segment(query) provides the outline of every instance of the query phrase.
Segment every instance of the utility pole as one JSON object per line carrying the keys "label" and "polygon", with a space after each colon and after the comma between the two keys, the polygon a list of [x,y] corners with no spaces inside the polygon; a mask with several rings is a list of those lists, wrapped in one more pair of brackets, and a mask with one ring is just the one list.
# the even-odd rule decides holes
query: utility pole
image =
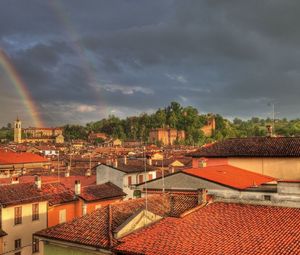
{"label": "utility pole", "polygon": [[275,105],[273,102],[272,106],[272,110],[273,124],[273,132],[275,135]]}
{"label": "utility pole", "polygon": [[165,186],[164,175],[164,161],[163,163],[164,159],[164,150],[162,150],[162,191],[164,195],[165,190]]}
{"label": "utility pole", "polygon": [[146,149],[144,145],[143,149],[144,155],[144,165],[145,181],[144,185],[145,191],[145,208],[147,212],[148,209],[148,198],[147,183],[148,180],[147,175],[146,157]]}
{"label": "utility pole", "polygon": [[60,165],[59,156],[59,150],[58,153],[58,163],[57,161],[58,165],[58,169],[57,167],[58,171],[58,181],[60,181],[60,174],[59,176],[60,171],[60,167],[59,163]]}

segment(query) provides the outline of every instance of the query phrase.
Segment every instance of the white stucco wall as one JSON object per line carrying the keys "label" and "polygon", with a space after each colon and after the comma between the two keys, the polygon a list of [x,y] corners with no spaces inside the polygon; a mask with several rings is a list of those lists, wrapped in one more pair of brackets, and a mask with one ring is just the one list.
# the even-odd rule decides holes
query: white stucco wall
{"label": "white stucco wall", "polygon": [[[14,208],[17,206],[13,206],[5,208],[2,208],[2,228],[8,235],[4,237],[4,252],[8,255],[15,254],[15,239],[21,239],[21,243],[22,247],[21,254],[26,255],[32,254],[32,234],[47,227],[47,202],[39,202],[39,220],[32,221],[32,203],[28,204],[18,205],[18,206],[22,206],[22,223],[15,226],[14,217]],[[43,254],[42,242],[40,242],[40,252],[34,254]]]}

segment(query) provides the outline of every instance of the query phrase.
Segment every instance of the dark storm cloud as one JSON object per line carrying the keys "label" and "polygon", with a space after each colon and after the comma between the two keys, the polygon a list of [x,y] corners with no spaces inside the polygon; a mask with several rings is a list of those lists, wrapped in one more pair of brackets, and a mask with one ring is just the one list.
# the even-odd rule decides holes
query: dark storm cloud
{"label": "dark storm cloud", "polygon": [[[229,117],[269,116],[268,102],[273,101],[277,104],[282,117],[298,117],[300,54],[299,40],[300,6],[299,1],[257,1],[239,1],[235,0],[221,1],[212,0],[206,1],[193,0],[137,1],[132,0],[96,1],[65,0],[45,1],[32,0],[28,1],[9,0],[0,2],[0,45],[7,53],[28,86],[46,121],[52,125],[68,122],[84,122],[107,116],[110,112],[124,116],[163,107],[174,99],[185,105],[194,105],[202,112],[217,112]],[[1,118],[9,121],[9,113],[1,113]],[[6,89],[3,81],[1,82],[1,90]]]}

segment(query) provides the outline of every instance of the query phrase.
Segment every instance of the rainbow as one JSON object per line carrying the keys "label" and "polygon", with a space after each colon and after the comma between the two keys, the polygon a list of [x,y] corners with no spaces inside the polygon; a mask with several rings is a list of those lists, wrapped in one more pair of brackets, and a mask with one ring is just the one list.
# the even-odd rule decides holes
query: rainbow
{"label": "rainbow", "polygon": [[0,66],[2,66],[6,74],[15,88],[24,105],[28,112],[31,117],[31,120],[35,127],[42,127],[44,126],[38,109],[31,95],[27,86],[24,82],[7,55],[4,51],[4,50],[0,48]]}

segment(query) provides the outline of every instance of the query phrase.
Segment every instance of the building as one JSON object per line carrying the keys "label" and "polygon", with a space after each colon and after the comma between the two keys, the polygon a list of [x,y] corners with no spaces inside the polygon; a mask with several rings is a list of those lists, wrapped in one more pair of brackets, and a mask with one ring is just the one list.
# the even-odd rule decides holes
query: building
{"label": "building", "polygon": [[189,154],[189,156],[193,157],[193,166],[197,166],[201,160],[202,157],[213,159],[223,160],[225,164],[227,164],[273,177],[279,179],[296,180],[300,180],[300,137],[253,137],[249,138],[234,138],[214,143],[208,146],[202,147],[197,151]]}
{"label": "building", "polygon": [[150,255],[169,255],[173,254],[190,255],[213,255],[217,254],[230,255],[258,254],[265,255],[300,254],[300,248],[299,244],[300,234],[300,222],[297,220],[300,216],[300,208],[288,208],[269,206],[248,205],[244,204],[214,202],[202,207],[196,209],[186,216],[179,218],[167,217],[149,226],[128,235],[120,239],[114,250],[119,255],[137,254]]}
{"label": "building", "polygon": [[162,143],[162,145],[172,145],[176,142],[174,141],[181,141],[185,140],[185,132],[182,130],[178,130],[170,128],[158,128],[150,131],[149,136],[149,142],[152,143]]}
{"label": "building", "polygon": [[284,254],[299,254],[300,222],[296,219],[300,218],[300,208],[288,208],[284,207],[255,205],[207,201],[204,193],[192,191],[184,191],[175,193],[167,193],[163,195],[153,195],[148,197],[147,206],[145,199],[125,201],[100,208],[92,213],[76,220],[37,232],[35,236],[43,242],[45,247],[45,255],[60,254],[87,254],[150,255],[170,255],[177,254],[186,255],[245,254],[279,255]]}
{"label": "building", "polygon": [[82,216],[93,211],[109,204],[115,203],[123,200],[126,195],[121,188],[114,184],[110,182],[100,184],[92,185],[81,188],[79,180],[75,184],[75,194],[78,198],[76,209],[77,211],[76,216]]}
{"label": "building", "polygon": [[150,225],[168,216],[175,217],[179,217],[184,213],[202,204],[202,196],[199,197],[200,192],[188,192],[184,195],[178,194],[166,194],[165,196],[155,195],[149,196],[146,208],[145,199],[138,199],[111,204],[98,209],[93,212],[71,222],[59,225],[37,232],[36,237],[40,239],[45,245],[45,255],[60,254],[114,254],[112,249],[118,244],[118,239],[150,224]]}
{"label": "building", "polygon": [[205,136],[209,137],[213,135],[216,128],[216,124],[215,117],[212,115],[208,115],[207,123],[201,128],[201,130],[204,134]]}
{"label": "building", "polygon": [[[145,192],[145,187],[147,187],[147,193],[156,193],[163,190],[168,191],[189,190],[206,189],[209,195],[214,197],[214,200],[242,202],[243,201],[260,204],[280,204],[286,206],[296,206],[300,201],[300,195],[291,197],[292,192],[289,193],[289,196],[277,192],[277,186],[276,179],[272,177],[266,176],[250,171],[227,165],[215,165],[211,166],[204,166],[200,168],[190,168],[168,175],[163,178],[161,177],[147,182],[147,186],[143,185],[137,185],[141,192]],[[289,204],[285,202],[289,200]]]}
{"label": "building", "polygon": [[26,152],[30,153],[41,154],[39,155],[50,156],[58,156],[59,152],[59,151],[56,147],[52,146],[42,145],[44,146],[30,146],[26,151]]}
{"label": "building", "polygon": [[21,124],[22,124],[20,120],[19,121],[18,117],[14,123],[14,142],[17,143],[22,143],[22,133]]}
{"label": "building", "polygon": [[47,198],[43,197],[40,193],[39,187],[33,183],[23,183],[19,184],[5,185],[0,186],[0,199],[1,211],[0,215],[1,229],[7,234],[2,237],[2,246],[0,249],[6,254],[11,255],[20,254],[24,255],[39,254],[43,254],[43,248],[36,239],[33,238],[33,233],[45,228],[47,225]]}
{"label": "building", "polygon": [[81,187],[81,183],[80,180],[76,180],[74,186],[74,190],[70,189],[60,182],[46,183],[41,185],[41,191],[48,200],[48,228],[62,223],[69,222],[77,218],[92,212],[97,209],[103,206],[113,203],[121,201],[126,194],[122,192],[122,189],[110,183],[105,183],[101,185],[89,185]]}
{"label": "building", "polygon": [[21,171],[26,171],[32,169],[47,169],[49,168],[51,163],[48,159],[33,153],[18,153],[6,150],[0,150],[0,174],[4,176],[9,176],[15,174],[19,174],[23,172]]}
{"label": "building", "polygon": [[104,141],[108,139],[108,136],[104,133],[97,133],[91,132],[88,136],[88,140],[91,142],[96,142],[94,141],[100,140]]}
{"label": "building", "polygon": [[123,146],[129,148],[141,147],[144,143],[142,141],[138,140],[127,140],[123,142]]}
{"label": "building", "polygon": [[98,165],[96,172],[97,178],[97,184],[102,184],[108,182],[110,182],[121,188],[123,192],[127,194],[126,199],[131,199],[136,197],[140,195],[141,192],[135,193],[135,185],[146,181],[151,180],[156,178],[156,172],[157,168],[151,165],[145,164],[145,161],[141,160],[135,160],[127,159],[125,156],[123,160],[115,160],[109,161],[105,164]]}
{"label": "building", "polygon": [[59,144],[64,143],[63,130],[62,128],[35,128],[37,127],[23,128],[23,130],[21,126],[21,122],[17,117],[17,119],[14,123],[14,142],[17,143],[29,142],[30,143],[57,143]]}

